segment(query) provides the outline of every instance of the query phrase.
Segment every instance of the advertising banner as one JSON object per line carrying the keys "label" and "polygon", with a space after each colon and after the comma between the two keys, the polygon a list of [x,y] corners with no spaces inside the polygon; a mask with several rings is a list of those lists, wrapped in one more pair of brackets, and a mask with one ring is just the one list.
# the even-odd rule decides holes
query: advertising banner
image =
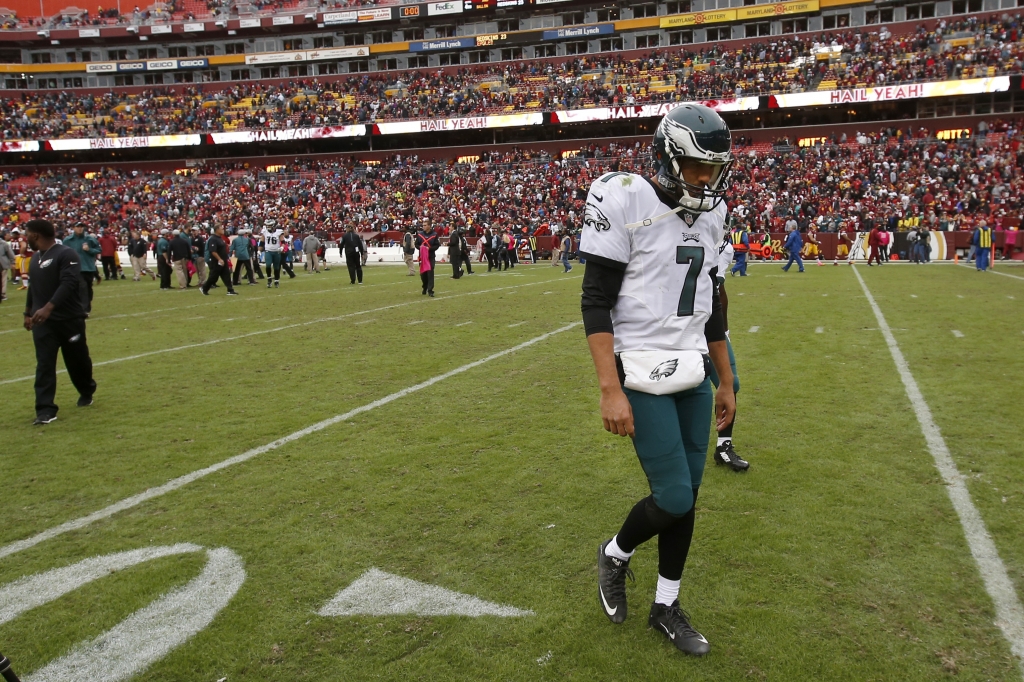
{"label": "advertising banner", "polygon": [[432,16],[458,14],[463,12],[463,6],[461,2],[453,0],[449,0],[445,2],[432,2],[427,4],[427,15]]}
{"label": "advertising banner", "polygon": [[769,108],[784,108],[893,101],[922,98],[944,97],[1009,91],[1010,85],[1010,76],[999,76],[997,77],[911,84],[828,91],[819,91],[776,95],[769,97]]}
{"label": "advertising banner", "polygon": [[358,19],[358,13],[354,11],[344,11],[340,12],[323,13],[322,23],[326,25],[345,24],[356,23]]}
{"label": "advertising banner", "polygon": [[736,10],[728,9],[730,10],[717,10],[668,16],[660,18],[659,23],[659,28],[671,28],[687,26],[697,26],[705,24],[718,23],[732,21],[736,20]]}
{"label": "advertising banner", "polygon": [[360,23],[382,21],[390,21],[392,18],[392,12],[391,8],[365,8],[357,11],[357,21]]}
{"label": "advertising banner", "polygon": [[0,153],[35,152],[39,151],[41,145],[36,141],[4,141],[0,143]]}
{"label": "advertising banner", "polygon": [[292,52],[260,53],[256,54],[249,54],[245,56],[245,63],[249,65],[272,64],[276,63],[299,62],[306,60],[306,51],[294,51]]}
{"label": "advertising banner", "polygon": [[819,8],[819,0],[801,0],[801,1],[747,6],[736,9],[736,20],[767,19],[787,15],[803,13],[817,12]]}
{"label": "advertising banner", "polygon": [[100,38],[100,29],[96,28],[89,28],[87,29],[79,29],[78,33],[80,38]]}
{"label": "advertising banner", "polygon": [[208,59],[204,57],[200,58],[180,59],[177,63],[177,67],[181,69],[198,68],[206,68],[208,65]]}
{"label": "advertising banner", "polygon": [[146,69],[149,71],[153,71],[168,70],[177,68],[177,59],[164,59],[162,60],[150,60],[146,61]]}
{"label": "advertising banner", "polygon": [[566,27],[553,30],[546,30],[542,32],[542,40],[556,40],[588,37],[615,33],[614,23],[604,23],[604,24],[570,27]]}
{"label": "advertising banner", "polygon": [[117,62],[117,72],[140,72],[146,70],[146,62]]}
{"label": "advertising banner", "polygon": [[48,149],[55,151],[71,151],[95,149],[119,149],[165,147],[196,146],[201,145],[201,136],[197,134],[189,134],[185,135],[173,135],[109,138],[63,139],[47,140],[45,143]]}
{"label": "advertising banner", "polygon": [[201,32],[205,31],[205,24],[201,22],[192,22],[188,23],[184,23],[183,28],[184,32],[188,33],[193,32]]}
{"label": "advertising banner", "polygon": [[104,63],[86,63],[86,73],[112,73],[117,71],[117,64],[112,62],[108,62]]}
{"label": "advertising banner", "polygon": [[279,130],[262,130],[215,133],[208,134],[209,141],[216,144],[248,143],[266,141],[282,141],[358,137],[366,134],[366,125],[346,125],[341,126],[310,128],[302,128]]}
{"label": "advertising banner", "polygon": [[435,40],[409,42],[409,52],[418,52],[464,48],[476,46],[476,38],[451,38]]}
{"label": "advertising banner", "polygon": [[376,133],[381,135],[402,134],[425,132],[442,132],[476,129],[542,125],[544,120],[544,113],[534,112],[503,115],[456,118],[441,118],[428,120],[381,123],[375,125]]}
{"label": "advertising banner", "polygon": [[261,28],[261,20],[258,18],[246,18],[239,20],[239,28],[245,29],[246,28]]}
{"label": "advertising banner", "polygon": [[274,16],[272,19],[272,26],[288,25],[292,25],[294,22],[294,15],[286,15],[284,16]]}
{"label": "advertising banner", "polygon": [[172,26],[168,25],[152,25],[150,28],[150,33],[154,35],[159,34],[169,34],[173,32]]}
{"label": "advertising banner", "polygon": [[731,100],[707,100],[696,102],[669,102],[620,107],[591,108],[587,109],[558,111],[552,112],[552,123],[572,123],[624,119],[647,118],[662,117],[677,107],[687,104],[697,103],[721,112],[751,111],[757,109],[759,104],[759,97],[744,97]]}

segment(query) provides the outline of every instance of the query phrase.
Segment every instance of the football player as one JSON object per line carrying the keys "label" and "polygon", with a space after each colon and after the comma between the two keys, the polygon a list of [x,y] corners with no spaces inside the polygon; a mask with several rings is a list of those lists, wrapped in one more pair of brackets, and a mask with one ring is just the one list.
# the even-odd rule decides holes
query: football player
{"label": "football player", "polygon": [[[282,265],[282,240],[284,231],[278,227],[273,219],[267,219],[261,234],[264,240],[265,262],[267,273],[267,287],[279,287],[280,274]],[[273,269],[273,277],[270,276]]]}
{"label": "football player", "polygon": [[[728,269],[733,259],[735,239],[727,235],[719,249],[720,252],[717,277],[718,285],[718,292],[720,300],[729,361],[733,376],[733,393],[738,394],[740,384],[736,368],[735,357],[731,342],[727,315],[728,303],[724,274]],[[732,435],[735,419],[735,415],[732,422],[717,431],[717,443],[714,455],[716,464],[727,466],[734,471],[746,471],[749,467],[749,463],[740,457],[735,451],[732,441]],[[710,370],[710,377],[712,384],[717,388],[720,384],[718,376],[712,363]]]}
{"label": "football player", "polygon": [[[608,173],[593,182],[586,202],[579,254],[586,261],[581,308],[588,342],[601,390],[600,411],[605,430],[631,438],[652,493],[634,504],[617,534],[598,548],[599,602],[612,623],[622,623],[627,615],[626,584],[631,556],[639,545],[658,536],[659,580],[647,623],[685,653],[700,656],[710,652],[710,643],[692,626],[688,614],[679,607],[679,587],[694,528],[695,504],[707,456],[708,422],[714,409],[718,430],[732,422],[735,406],[732,375],[716,284],[719,244],[724,240],[727,209],[724,199],[732,161],[730,129],[716,112],[702,105],[686,104],[673,109],[659,124],[653,140],[655,162],[652,177],[620,172]],[[707,362],[713,363],[722,382],[714,396],[707,375]]]}
{"label": "football player", "polygon": [[808,260],[812,258],[816,259],[818,266],[823,266],[822,256],[818,234],[818,226],[813,222],[808,226],[807,233],[808,242],[804,245],[804,258]]}

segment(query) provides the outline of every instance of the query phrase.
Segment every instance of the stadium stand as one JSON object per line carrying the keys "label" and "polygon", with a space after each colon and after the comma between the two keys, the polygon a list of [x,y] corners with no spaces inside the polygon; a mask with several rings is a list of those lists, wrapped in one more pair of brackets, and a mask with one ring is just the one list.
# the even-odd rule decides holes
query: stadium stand
{"label": "stadium stand", "polygon": [[[234,164],[211,164],[182,173],[153,173],[111,168],[87,175],[50,170],[32,176],[5,176],[0,200],[6,225],[44,215],[65,226],[83,218],[95,222],[98,216],[112,226],[135,226],[146,230],[223,222],[232,230],[260,224],[269,217],[296,228],[332,233],[351,223],[364,233],[385,233],[427,217],[446,229],[458,226],[477,236],[486,226],[516,228],[543,235],[553,228],[579,230],[587,187],[606,170],[644,172],[650,165],[649,150],[645,144],[621,145],[611,142],[575,149],[563,159],[561,155],[512,149],[484,154],[470,162],[422,160],[415,154],[368,163],[349,156],[326,162],[300,158],[272,169]],[[976,137],[951,141],[937,140],[922,128],[911,134],[895,128],[849,141],[841,137],[807,147],[784,147],[738,140],[730,201],[736,219],[756,230],[778,231],[789,216],[834,232],[842,219],[855,228],[865,220],[895,219],[900,230],[923,224],[942,230],[970,229],[979,217],[986,217],[1000,228],[1019,225],[1024,203],[1020,120],[998,121]]]}
{"label": "stadium stand", "polygon": [[781,39],[732,51],[718,47],[697,51],[685,48],[656,50],[644,58],[628,59],[620,55],[597,55],[561,60],[507,62],[445,70],[381,72],[298,80],[270,86],[256,82],[154,89],[135,94],[78,94],[74,90],[22,92],[0,100],[2,139],[132,136],[291,128],[552,110],[739,97],[985,77],[1023,73],[1024,43],[1015,21],[988,23],[972,18],[932,30],[897,36],[888,33],[848,32],[821,35],[813,39]]}

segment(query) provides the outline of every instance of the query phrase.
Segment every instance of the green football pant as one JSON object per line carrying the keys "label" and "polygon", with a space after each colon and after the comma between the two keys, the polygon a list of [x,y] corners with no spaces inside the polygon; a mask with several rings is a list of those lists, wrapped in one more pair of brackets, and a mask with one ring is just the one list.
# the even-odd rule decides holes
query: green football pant
{"label": "green football pant", "polygon": [[693,489],[701,485],[709,441],[710,423],[714,401],[710,381],[706,380],[696,388],[674,394],[658,396],[623,388],[632,408],[635,431],[633,442],[638,458],[647,477],[655,504],[663,511],[675,516],[682,516],[689,512],[694,503]]}

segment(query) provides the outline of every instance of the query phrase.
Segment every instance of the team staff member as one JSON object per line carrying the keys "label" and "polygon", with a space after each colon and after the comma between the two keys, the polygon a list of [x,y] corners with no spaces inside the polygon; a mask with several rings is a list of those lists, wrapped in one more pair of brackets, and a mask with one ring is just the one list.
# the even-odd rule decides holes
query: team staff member
{"label": "team staff member", "polygon": [[128,251],[133,269],[133,281],[140,281],[142,274],[149,274],[154,281],[156,276],[147,266],[147,258],[149,247],[149,241],[141,237],[139,231],[134,229],[130,231],[130,238],[128,244]]}
{"label": "team staff member", "polygon": [[54,226],[49,221],[37,219],[26,224],[27,238],[36,252],[29,266],[32,285],[28,291],[24,316],[24,327],[32,332],[37,362],[35,383],[36,401],[36,425],[52,423],[57,417],[58,407],[54,402],[57,383],[56,370],[57,351],[61,352],[69,377],[80,395],[78,407],[91,405],[96,387],[92,374],[92,364],[86,340],[85,312],[78,291],[81,285],[79,256],[74,249],[56,243]]}
{"label": "team staff member", "polygon": [[450,233],[449,238],[448,251],[449,259],[453,269],[453,279],[459,279],[463,275],[462,268],[462,248],[458,227]]}
{"label": "team staff member", "polygon": [[101,260],[104,276],[104,280],[118,279],[115,257],[118,245],[118,240],[113,234],[113,230],[109,228],[104,230],[99,239]]}
{"label": "team staff member", "polygon": [[185,290],[189,285],[189,274],[187,266],[192,258],[192,247],[185,234],[176,229],[169,245],[170,257],[177,280],[179,290]]}
{"label": "team staff member", "polygon": [[979,272],[988,270],[992,244],[992,231],[984,219],[981,219],[972,236],[972,244],[977,247],[976,256],[976,268]]}
{"label": "team staff member", "polygon": [[[600,411],[605,430],[631,438],[652,493],[635,504],[616,536],[600,545],[598,552],[599,599],[604,612],[613,623],[621,623],[627,615],[625,584],[631,556],[639,545],[657,536],[659,557],[658,585],[647,623],[685,653],[701,656],[710,652],[710,644],[690,623],[679,603],[679,586],[694,530],[695,505],[707,455],[709,418],[717,401],[716,425],[720,430],[732,422],[735,400],[716,283],[718,248],[725,237],[725,195],[732,158],[730,129],[714,110],[700,105],[683,105],[666,114],[654,136],[655,178],[625,173],[607,173],[594,182],[588,195],[579,253],[586,261],[581,307],[587,339],[601,391]],[[708,355],[723,383],[713,397],[706,370]]]}
{"label": "team staff member", "polygon": [[415,243],[415,234],[411,225],[406,230],[403,240],[403,255],[404,261],[409,270],[408,276],[415,276],[417,271],[414,265]]}
{"label": "team staff member", "polygon": [[233,276],[233,283],[236,287],[239,283],[242,268],[245,267],[249,285],[256,285],[250,257],[250,243],[248,235],[249,230],[243,228],[239,234],[232,239],[230,246],[230,255],[234,256],[236,260]]}
{"label": "team staff member", "polygon": [[205,244],[207,251],[207,264],[209,268],[208,277],[200,289],[204,295],[209,295],[209,290],[216,282],[218,278],[222,280],[227,290],[227,295],[232,296],[238,295],[233,288],[229,276],[231,270],[228,258],[228,249],[224,237],[224,228],[222,224],[217,224],[214,228],[214,234],[209,237]]}
{"label": "team staff member", "polygon": [[[732,231],[730,237],[733,252],[735,255],[735,263],[730,270],[730,274],[734,276],[738,273],[742,276],[747,276],[747,256],[749,249],[749,236],[745,228],[741,225]],[[728,264],[723,268],[720,262],[720,276],[724,276],[724,274],[728,269]]]}
{"label": "team staff member", "polygon": [[349,225],[346,229],[345,233],[340,241],[339,248],[344,251],[346,264],[350,278],[350,283],[354,284],[363,282],[362,263],[362,254],[365,250],[362,240],[355,231],[353,225]]}
{"label": "team staff member", "polygon": [[0,302],[7,300],[7,288],[8,272],[14,264],[15,260],[15,256],[13,250],[4,238],[5,234],[0,231]]}
{"label": "team staff member", "polygon": [[[422,295],[434,296],[434,271],[436,263],[436,252],[440,245],[440,241],[429,220],[424,217],[422,230],[416,236],[416,247],[419,252],[421,261],[420,266],[421,281],[423,286]],[[425,267],[422,260],[426,254],[429,267]]]}
{"label": "team staff member", "polygon": [[74,249],[78,255],[81,285],[78,289],[81,297],[84,311],[87,317],[91,312],[91,305],[93,298],[93,286],[94,282],[98,284],[101,280],[98,275],[95,262],[96,258],[101,252],[101,247],[96,238],[87,233],[85,224],[80,222],[73,226],[73,234],[63,240],[64,246]]}
{"label": "team staff member", "polygon": [[789,252],[789,259],[786,265],[781,268],[787,272],[794,262],[797,264],[799,272],[804,272],[804,264],[800,255],[803,243],[802,236],[794,220],[783,247]]}
{"label": "team staff member", "polygon": [[172,267],[170,259],[170,243],[168,239],[168,229],[162,229],[159,237],[156,243],[155,250],[160,278],[160,286],[161,290],[171,290],[171,277]]}

